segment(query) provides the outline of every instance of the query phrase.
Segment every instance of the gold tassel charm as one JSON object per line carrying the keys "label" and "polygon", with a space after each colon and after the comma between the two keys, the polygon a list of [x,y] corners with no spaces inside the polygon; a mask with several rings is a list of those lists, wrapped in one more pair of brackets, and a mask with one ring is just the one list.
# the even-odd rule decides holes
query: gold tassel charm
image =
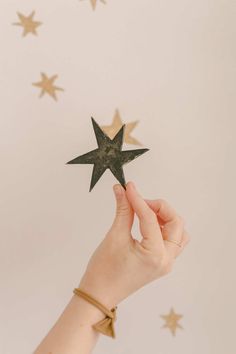
{"label": "gold tassel charm", "polygon": [[93,326],[94,329],[104,334],[105,335],[115,338],[114,321],[115,323],[116,317],[116,308],[114,308],[110,311],[114,314],[111,315],[114,317],[108,316],[106,316],[106,318],[100,321],[94,325]]}
{"label": "gold tassel charm", "polygon": [[116,320],[116,312],[117,306],[116,306],[110,310],[108,309],[98,301],[90,295],[87,293],[78,288],[75,288],[73,292],[77,295],[82,297],[89,302],[101,310],[106,316],[106,317],[92,326],[93,328],[101,333],[110,337],[115,338],[115,334],[114,323]]}

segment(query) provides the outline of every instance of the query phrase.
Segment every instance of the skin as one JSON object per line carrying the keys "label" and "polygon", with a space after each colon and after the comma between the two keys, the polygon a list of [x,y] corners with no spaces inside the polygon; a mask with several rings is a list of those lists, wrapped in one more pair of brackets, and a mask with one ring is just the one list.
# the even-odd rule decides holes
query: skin
{"label": "skin", "polygon": [[[185,224],[183,219],[168,202],[162,199],[149,200],[142,197],[133,182],[128,182],[126,190],[119,184],[113,186],[114,193],[116,198],[116,213],[113,223],[102,241],[90,258],[87,267],[78,287],[90,294],[104,305],[110,309],[117,305],[123,300],[144,286],[171,272],[176,258],[180,255],[190,239],[188,232],[184,229]],[[101,334],[93,329],[92,325],[105,317],[101,311],[81,297],[74,294],[53,327],[39,345],[33,354],[91,354]],[[134,239],[131,232],[135,213],[138,217],[140,233],[142,237],[141,241]],[[167,239],[181,242],[182,247],[167,241]]]}

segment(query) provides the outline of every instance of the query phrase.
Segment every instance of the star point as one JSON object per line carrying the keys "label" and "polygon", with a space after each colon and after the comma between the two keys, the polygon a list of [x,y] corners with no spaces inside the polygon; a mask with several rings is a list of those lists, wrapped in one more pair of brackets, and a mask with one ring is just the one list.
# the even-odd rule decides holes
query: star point
{"label": "star point", "polygon": [[165,315],[161,315],[160,317],[162,317],[165,321],[166,322],[163,326],[162,328],[169,328],[173,336],[177,335],[176,334],[176,329],[179,328],[183,329],[183,327],[177,322],[184,316],[179,314],[178,314],[174,312],[173,306],[170,310],[169,314]]}
{"label": "star point", "polygon": [[34,35],[37,35],[37,31],[36,30],[42,23],[43,22],[35,21],[33,20],[35,13],[35,11],[31,11],[33,12],[28,16],[26,16],[19,12],[17,12],[18,17],[20,21],[12,24],[15,25],[23,27],[23,29],[22,36],[24,37],[28,34],[30,33]]}
{"label": "star point", "polygon": [[98,1],[103,2],[101,3],[106,4],[106,0],[90,0],[91,5],[93,10],[95,11],[96,7]]}
{"label": "star point", "polygon": [[117,133],[112,139],[107,135],[103,131],[94,119],[95,118],[91,117],[93,127],[97,142],[98,148],[81,155],[70,161],[66,164],[93,164],[93,168],[89,192],[91,192],[95,185],[107,169],[109,169],[125,190],[126,188],[126,183],[123,169],[123,165],[130,162],[136,158],[149,150],[150,149],[142,149],[130,150],[122,151],[122,147],[124,135],[125,123]]}
{"label": "star point", "polygon": [[[97,9],[96,8],[96,5],[98,0],[90,0],[93,10]],[[103,2],[101,3],[106,4],[106,1],[104,0],[100,0],[100,2]]]}
{"label": "star point", "polygon": [[54,100],[57,100],[56,91],[64,91],[64,89],[60,87],[54,85],[54,81],[58,78],[58,75],[53,75],[52,77],[48,77],[45,73],[41,73],[41,81],[31,84],[36,87],[41,88],[41,91],[39,97],[41,97],[46,93],[51,96]]}
{"label": "star point", "polygon": [[[101,127],[106,134],[112,139],[123,124],[120,114],[118,109],[116,109],[111,125],[105,125]],[[138,123],[138,121],[133,121],[135,122],[131,122],[124,124],[126,125],[125,129],[124,140],[125,143],[129,144],[142,146],[142,145],[137,139],[132,136],[131,137],[131,133]]]}

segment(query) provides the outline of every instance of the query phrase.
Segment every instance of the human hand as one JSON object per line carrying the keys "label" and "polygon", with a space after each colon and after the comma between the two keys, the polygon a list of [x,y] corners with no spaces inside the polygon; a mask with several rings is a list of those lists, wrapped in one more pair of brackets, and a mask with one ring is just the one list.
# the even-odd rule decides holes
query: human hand
{"label": "human hand", "polygon": [[[180,255],[190,238],[187,232],[184,228],[184,221],[168,203],[162,199],[151,200],[143,199],[136,189],[133,182],[128,182],[126,186],[126,192],[121,185],[117,184],[113,186],[116,198],[116,215],[111,227],[89,260],[86,270],[79,285],[81,289],[89,293],[99,301],[109,308],[113,307],[133,293],[145,285],[169,273],[172,269],[176,257]],[[133,237],[131,231],[134,219],[134,212],[139,220],[139,227],[142,238],[141,242]],[[180,242],[182,246],[181,248],[174,243],[168,241],[166,239]]]}

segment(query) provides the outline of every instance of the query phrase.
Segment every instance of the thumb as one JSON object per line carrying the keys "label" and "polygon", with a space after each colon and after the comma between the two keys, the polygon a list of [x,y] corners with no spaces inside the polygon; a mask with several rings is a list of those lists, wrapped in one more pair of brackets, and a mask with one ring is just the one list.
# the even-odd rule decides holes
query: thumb
{"label": "thumb", "polygon": [[116,213],[114,221],[112,226],[115,227],[119,228],[119,230],[131,230],[133,222],[134,217],[134,213],[132,208],[126,196],[126,194],[124,188],[119,184],[117,184],[113,186],[113,191],[115,195],[116,201]]}

